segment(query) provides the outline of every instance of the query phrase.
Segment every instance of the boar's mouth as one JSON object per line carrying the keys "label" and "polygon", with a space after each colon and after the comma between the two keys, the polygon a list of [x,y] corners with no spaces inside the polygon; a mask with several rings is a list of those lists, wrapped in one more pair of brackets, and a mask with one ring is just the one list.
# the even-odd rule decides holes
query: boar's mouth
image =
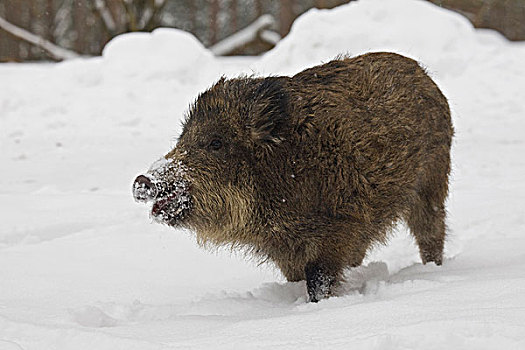
{"label": "boar's mouth", "polygon": [[174,186],[175,190],[155,199],[151,208],[151,216],[155,221],[172,226],[180,225],[187,216],[192,206],[191,203],[191,198],[186,190],[181,190],[182,188],[186,189],[188,185],[180,186],[180,183],[178,186]]}
{"label": "boar's mouth", "polygon": [[160,161],[156,162],[146,174],[138,176],[133,185],[133,194],[136,201],[143,202],[151,204],[151,217],[157,222],[173,226],[179,226],[187,216],[192,206],[191,196],[189,194],[189,184],[185,178],[186,168],[179,162],[167,161],[163,159]]}

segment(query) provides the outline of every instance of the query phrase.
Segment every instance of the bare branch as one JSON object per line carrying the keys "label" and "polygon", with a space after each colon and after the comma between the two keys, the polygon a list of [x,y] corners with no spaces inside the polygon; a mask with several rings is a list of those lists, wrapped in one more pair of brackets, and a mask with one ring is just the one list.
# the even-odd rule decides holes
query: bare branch
{"label": "bare branch", "polygon": [[19,39],[23,40],[43,49],[49,53],[53,57],[58,60],[62,60],[76,58],[81,56],[78,53],[58,46],[45,39],[15,25],[5,20],[4,18],[0,17],[0,28]]}
{"label": "bare branch", "polygon": [[274,46],[282,39],[280,35],[277,32],[269,30],[261,30],[259,35],[262,40]]}
{"label": "bare branch", "polygon": [[209,49],[216,55],[226,55],[244,46],[258,38],[271,44],[274,45],[279,41],[281,37],[278,33],[268,30],[268,28],[275,24],[275,19],[270,14],[265,14],[257,19],[256,21],[243,29],[213,45]]}

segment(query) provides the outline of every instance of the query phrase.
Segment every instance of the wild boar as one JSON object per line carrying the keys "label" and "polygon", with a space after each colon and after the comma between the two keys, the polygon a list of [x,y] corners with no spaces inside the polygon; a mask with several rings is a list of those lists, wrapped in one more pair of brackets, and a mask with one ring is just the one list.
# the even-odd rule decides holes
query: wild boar
{"label": "wild boar", "polygon": [[206,91],[200,94],[189,110],[176,146],[145,174],[134,180],[133,189],[135,200],[153,203],[151,214],[156,220],[173,227],[185,227],[194,231],[200,244],[227,245],[245,250],[257,257],[274,263],[289,281],[306,280],[309,301],[315,302],[330,295],[341,281],[344,268],[359,266],[372,245],[386,242],[393,225],[401,219],[406,222],[419,247],[422,262],[441,265],[446,231],[445,223],[451,144],[453,130],[448,102],[437,86],[416,61],[393,53],[371,53],[352,58],[344,57],[303,71],[293,76],[222,78]]}

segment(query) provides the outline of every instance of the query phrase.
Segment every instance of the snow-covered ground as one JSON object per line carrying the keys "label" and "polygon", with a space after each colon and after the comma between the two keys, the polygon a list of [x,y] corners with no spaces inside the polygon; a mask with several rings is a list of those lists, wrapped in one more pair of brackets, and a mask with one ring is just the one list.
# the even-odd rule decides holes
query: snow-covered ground
{"label": "snow-covered ground", "polygon": [[[0,72],[0,350],[109,349],[252,348],[407,349],[525,349],[525,44],[508,42],[495,32],[476,30],[461,16],[419,0],[363,0],[329,11],[312,10],[296,21],[289,36],[261,59],[216,59],[188,34],[174,30],[159,30],[153,33],[121,36],[109,44],[102,58],[76,60],[58,64],[3,64]],[[448,203],[450,232],[444,266],[420,265],[417,249],[404,227],[400,226],[388,247],[372,251],[362,267],[348,272],[343,295],[307,305],[304,283],[287,283],[272,266],[259,266],[227,251],[206,252],[197,247],[191,233],[151,223],[145,207],[132,202],[131,180],[171,147],[180,130],[180,118],[193,98],[222,74],[291,74],[344,53],[352,55],[379,50],[395,51],[420,60],[450,99],[456,130],[451,191]]]}

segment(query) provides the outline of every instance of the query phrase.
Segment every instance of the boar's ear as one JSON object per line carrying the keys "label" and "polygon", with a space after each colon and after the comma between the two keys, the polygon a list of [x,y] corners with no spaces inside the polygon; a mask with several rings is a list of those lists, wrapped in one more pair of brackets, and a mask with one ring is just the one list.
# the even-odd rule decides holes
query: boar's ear
{"label": "boar's ear", "polygon": [[287,97],[285,93],[283,85],[285,77],[270,77],[261,79],[253,93],[254,104],[251,113],[249,126],[252,139],[258,144],[271,148],[273,145],[278,144],[283,141],[282,131],[283,125],[286,119],[287,107]]}

